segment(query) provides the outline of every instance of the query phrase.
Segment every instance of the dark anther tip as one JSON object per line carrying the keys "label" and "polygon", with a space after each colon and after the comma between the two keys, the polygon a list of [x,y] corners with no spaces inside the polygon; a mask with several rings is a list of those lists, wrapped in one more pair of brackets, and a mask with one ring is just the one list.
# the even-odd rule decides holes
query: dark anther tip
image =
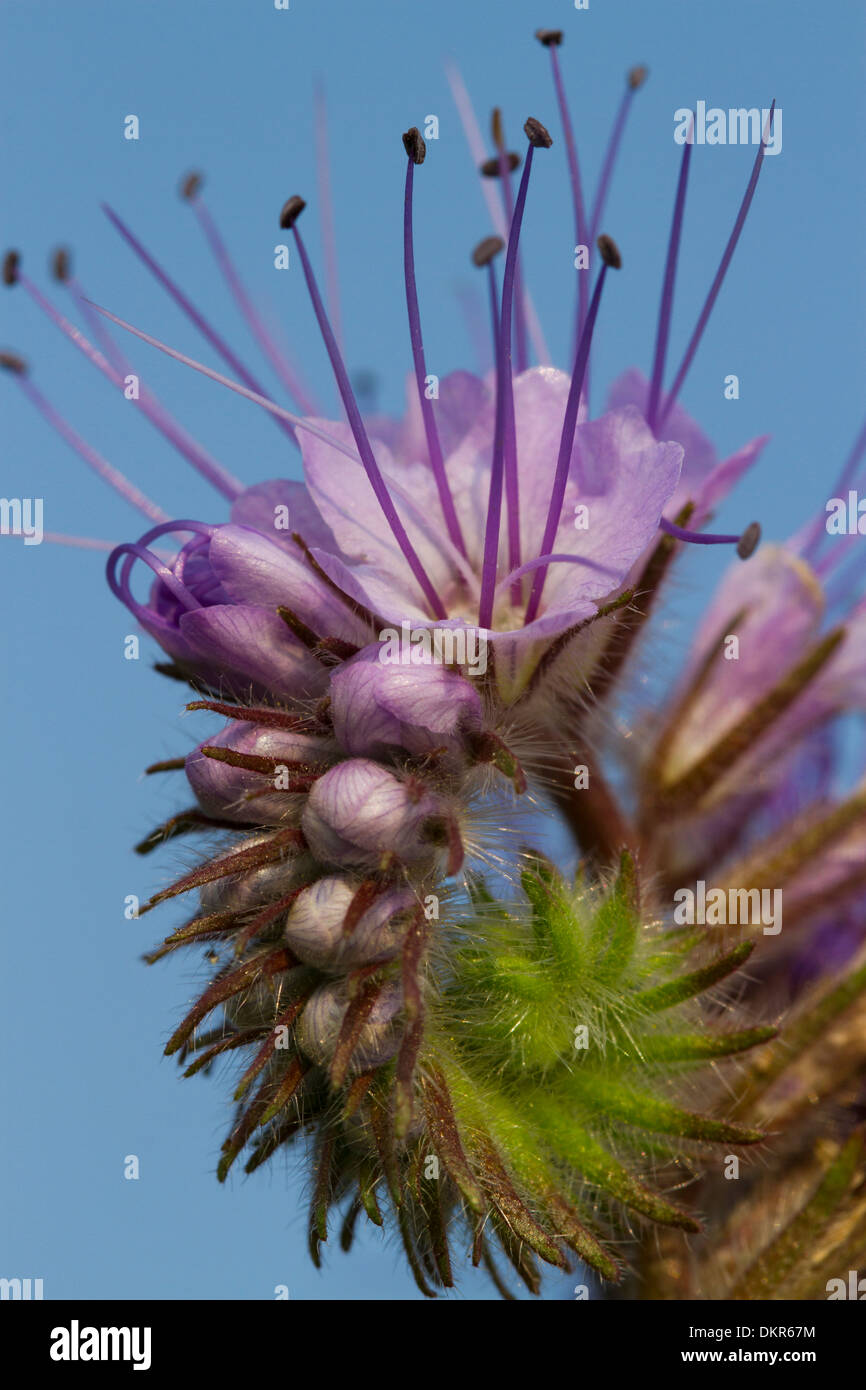
{"label": "dark anther tip", "polygon": [[[494,178],[500,176],[500,160],[499,156],[493,156],[485,161],[480,167],[481,174],[485,177]],[[507,172],[514,172],[521,164],[521,156],[515,152],[511,151],[504,154]]]}
{"label": "dark anther tip", "polygon": [[183,178],[180,185],[180,195],[183,200],[192,201],[198,196],[203,184],[203,177],[198,171],[192,171]]}
{"label": "dark anther tip", "polygon": [[11,250],[7,252],[3,261],[2,274],[3,285],[12,286],[16,284],[18,280],[18,274],[20,263],[20,254],[15,250]]}
{"label": "dark anther tip", "polygon": [[548,148],[552,146],[553,140],[546,128],[536,119],[530,116],[524,124],[524,131],[531,145],[536,148]]}
{"label": "dark anther tip", "polygon": [[419,165],[423,163],[426,156],[426,144],[418,128],[412,127],[402,135],[403,144],[407,154],[414,164]]}
{"label": "dark anther tip", "polygon": [[71,278],[71,257],[67,248],[59,247],[54,252],[51,259],[51,273],[58,282],[65,283]]}
{"label": "dark anther tip", "polygon": [[542,29],[535,30],[535,37],[543,46],[550,47],[556,47],[562,44],[564,36],[563,31],[551,29]]}
{"label": "dark anther tip", "polygon": [[505,140],[503,119],[500,107],[493,107],[491,114],[491,132],[494,143],[498,149],[504,148]]}
{"label": "dark anther tip", "polygon": [[615,269],[621,268],[622,259],[617,245],[610,236],[603,234],[597,238],[597,246],[605,265]]}
{"label": "dark anther tip", "polygon": [[0,368],[14,373],[20,375],[25,375],[27,371],[27,364],[25,360],[16,354],[4,351],[0,351]]}
{"label": "dark anther tip", "polygon": [[490,236],[481,240],[473,250],[471,259],[473,264],[479,268],[487,265],[505,248],[505,242],[500,236]]}
{"label": "dark anther tip", "polygon": [[627,81],[628,85],[632,90],[636,90],[644,84],[649,74],[649,69],[643,65],[636,65],[629,70],[627,74]]}
{"label": "dark anther tip", "polygon": [[306,206],[306,201],[297,195],[293,195],[285,203],[281,211],[280,218],[280,227],[284,229],[291,229],[299,216]]}
{"label": "dark anther tip", "polygon": [[737,553],[740,559],[746,560],[755,552],[760,542],[762,533],[760,523],[752,522],[744,530],[737,544]]}

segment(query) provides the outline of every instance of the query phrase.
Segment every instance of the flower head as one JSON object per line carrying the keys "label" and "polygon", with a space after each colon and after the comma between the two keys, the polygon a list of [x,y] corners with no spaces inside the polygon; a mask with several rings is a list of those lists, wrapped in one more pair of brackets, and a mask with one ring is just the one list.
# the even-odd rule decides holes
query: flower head
{"label": "flower head", "polygon": [[[414,251],[415,198],[428,148],[417,126],[403,133],[403,267],[412,371],[406,413],[392,420],[362,410],[303,235],[305,199],[293,193],[278,216],[300,266],[341,403],[339,419],[317,411],[252,305],[193,175],[181,187],[254,334],[299,408],[290,412],[267,397],[256,377],[113,210],[111,223],[230,367],[226,378],[90,304],[64,256],[54,264],[96,342],[72,326],[10,255],[4,271],[116,387],[127,364],[105,324],[110,320],[266,409],[300,455],[304,477],[244,485],[197,444],[149,391],[137,406],[227,501],[224,520],[171,519],[95,453],[43,398],[14,353],[0,359],[36,407],[152,523],[139,540],[112,548],[109,585],[170,659],[158,669],[193,686],[190,713],[224,721],[185,755],[148,771],[183,770],[193,801],[137,847],[203,831],[216,846],[143,907],[197,894],[198,906],[148,959],[205,944],[214,973],[166,1045],[194,1074],[227,1052],[244,1056],[235,1116],[217,1171],[222,1181],[245,1150],[249,1172],[305,1130],[313,1132],[310,1251],[318,1263],[332,1207],[345,1202],[343,1245],[362,1211],[379,1226],[387,1203],[419,1288],[451,1287],[454,1232],[503,1289],[493,1244],[533,1292],[540,1288],[537,1260],[565,1269],[573,1255],[609,1282],[628,1277],[620,1248],[633,1216],[675,1234],[702,1230],[695,1202],[670,1192],[698,1176],[710,1187],[717,1150],[759,1145],[792,1098],[848,1099],[850,1052],[816,1073],[809,1008],[829,1027],[866,991],[866,967],[806,998],[780,1045],[774,1020],[718,991],[753,953],[773,979],[814,980],[814,940],[825,941],[828,902],[849,914],[863,905],[864,790],[838,786],[829,735],[841,713],[864,708],[866,612],[839,583],[845,551],[828,560],[815,522],[787,543],[762,547],[757,522],[730,536],[706,530],[714,508],[759,459],[763,438],[722,459],[678,399],[741,235],[761,170],[774,106],[717,272],[669,389],[664,384],[692,143],[683,146],[650,376],[628,369],[594,417],[588,384],[594,329],[624,259],[601,220],[626,117],[647,69],[631,69],[594,202],[587,204],[559,55],[563,33],[542,29],[562,137],[529,116],[522,151],[508,149],[501,111],[492,118],[493,153],[475,150],[498,234],[485,236],[470,255],[489,291],[494,372],[428,374]],[[547,362],[519,251],[535,163],[565,150],[580,268],[569,371]],[[738,558],[721,584],[668,699],[624,728],[620,698],[672,566],[687,544],[735,546]],[[759,914],[724,921],[721,939],[674,916],[689,878],[737,906],[789,887],[795,946],[761,958],[755,940],[769,929]],[[559,872],[535,844],[551,808],[563,812],[581,853],[577,874]],[[729,1276],[728,1290],[764,1286],[774,1247],[763,1244]],[[829,1158],[827,1181],[850,1182],[851,1140]],[[724,1100],[714,1067],[760,1047],[752,1069],[724,1072]],[[132,591],[139,564],[154,575],[146,601]],[[859,470],[866,436],[842,473],[847,485]],[[466,93],[453,75],[458,106],[471,133]],[[704,1269],[692,1286],[702,1292],[718,1277]]]}

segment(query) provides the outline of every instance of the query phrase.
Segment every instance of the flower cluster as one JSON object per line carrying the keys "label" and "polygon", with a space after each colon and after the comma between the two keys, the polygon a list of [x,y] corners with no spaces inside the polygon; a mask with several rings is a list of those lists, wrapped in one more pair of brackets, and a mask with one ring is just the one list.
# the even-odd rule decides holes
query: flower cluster
{"label": "flower cluster", "polygon": [[[214,973],[166,1047],[194,1074],[236,1050],[246,1055],[218,1173],[221,1181],[244,1149],[249,1172],[304,1131],[314,1136],[310,1248],[317,1263],[332,1207],[342,1206],[345,1249],[362,1214],[381,1226],[386,1202],[421,1290],[453,1284],[451,1246],[457,1232],[507,1297],[495,1246],[533,1292],[541,1287],[536,1259],[568,1269],[570,1252],[604,1279],[661,1296],[811,1297],[837,1258],[866,1251],[866,1224],[855,1119],[862,1083],[864,845],[866,782],[838,777],[845,716],[866,706],[866,606],[850,579],[848,543],[826,552],[820,516],[786,543],[761,545],[756,522],[729,536],[707,530],[713,510],[758,460],[764,438],[722,460],[678,398],[755,196],[768,129],[714,280],[670,389],[662,389],[691,152],[684,144],[651,375],[626,371],[595,418],[587,394],[592,337],[608,275],[623,265],[618,246],[598,229],[626,115],[647,71],[630,71],[594,206],[587,210],[558,53],[562,34],[542,29],[565,143],[578,239],[596,274],[579,276],[572,371],[546,363],[518,252],[533,163],[554,145],[546,126],[529,117],[523,154],[507,150],[501,113],[492,119],[493,155],[476,151],[501,235],[484,237],[471,256],[489,285],[494,370],[450,373],[429,393],[413,249],[414,187],[427,147],[417,127],[405,132],[404,271],[413,371],[406,414],[392,421],[361,411],[300,230],[304,199],[292,195],[279,217],[294,241],[344,411],[341,420],[323,419],[286,363],[276,362],[301,414],[276,404],[115,212],[111,222],[231,366],[226,379],[89,303],[63,254],[55,265],[99,345],[74,328],[9,255],[4,270],[116,386],[127,366],[106,319],[260,404],[301,451],[304,478],[240,485],[145,391],[138,407],[228,499],[227,520],[170,519],[109,467],[46,403],[14,353],[1,358],[44,416],[154,523],[139,540],[111,550],[109,585],[169,658],[157,669],[193,686],[192,710],[224,721],[188,754],[148,770],[183,770],[195,801],[139,845],[202,832],[216,848],[145,907],[197,891],[200,906],[148,959],[206,944]],[[727,544],[737,551],[665,701],[634,710],[635,681],[672,566],[688,545]],[[273,362],[276,355],[191,175],[182,186],[254,332]],[[786,1125],[782,1148],[734,1194],[720,1166]],[[538,846],[553,811],[571,827],[581,858],[574,879],[556,869]],[[845,1231],[819,1266],[793,1258],[794,1233],[816,1222]],[[814,1152],[815,1113],[836,1114],[827,1147]],[[840,494],[858,476],[866,432],[842,472]],[[785,919],[761,916],[766,894],[785,894]],[[132,593],[139,564],[155,576],[146,602]],[[700,896],[702,916],[679,917],[673,907]],[[641,1238],[645,1223],[668,1231],[669,1246]],[[765,1204],[776,1224],[740,1219]],[[188,537],[170,557],[160,548],[173,536]]]}

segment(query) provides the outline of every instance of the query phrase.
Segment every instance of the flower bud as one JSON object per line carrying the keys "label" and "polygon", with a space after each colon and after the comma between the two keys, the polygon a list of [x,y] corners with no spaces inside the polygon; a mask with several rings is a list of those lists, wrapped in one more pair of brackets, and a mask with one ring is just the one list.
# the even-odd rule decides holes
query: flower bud
{"label": "flower bud", "polygon": [[[247,869],[236,875],[227,875],[204,885],[200,890],[200,902],[203,914],[229,911],[237,913],[248,911],[279,899],[309,881],[310,857],[289,850],[285,858],[253,869]],[[244,838],[225,853],[225,857],[247,850],[270,839],[271,832],[259,832]]]}
{"label": "flower bud", "polygon": [[433,868],[440,853],[433,841],[443,842],[442,829],[449,822],[445,805],[418,782],[401,780],[379,764],[366,759],[350,759],[332,768],[319,779],[310,792],[302,816],[301,827],[313,856],[324,863],[370,871],[382,871],[393,855],[404,864],[420,869]]}
{"label": "flower bud", "polygon": [[329,877],[320,880],[302,892],[291,907],[287,918],[285,936],[292,951],[302,962],[324,969],[352,969],[361,965],[389,959],[398,953],[409,914],[417,907],[417,898],[410,888],[389,888],[379,894],[371,905],[360,917],[349,935],[344,934],[345,919],[359,886],[359,882],[339,877]]}
{"label": "flower bud", "polygon": [[[326,1067],[333,1058],[349,1003],[348,984],[344,981],[326,982],[315,990],[304,1009],[297,1030],[298,1047],[311,1061]],[[396,1020],[403,1004],[402,991],[397,981],[387,983],[377,996],[369,1016],[362,1029],[349,1066],[350,1073],[357,1073],[384,1064],[396,1054],[399,1046],[401,1030]]]}
{"label": "flower bud", "polygon": [[[331,741],[285,730],[262,727],[247,721],[233,721],[193,751],[186,759],[186,774],[201,806],[207,814],[251,824],[273,824],[282,821],[299,807],[298,797],[308,789],[304,779],[315,774],[316,767],[333,761],[335,749]],[[229,756],[263,760],[261,769],[234,765],[219,758],[221,749]],[[274,788],[272,795],[260,795],[270,786]]]}
{"label": "flower bud", "polygon": [[482,728],[481,698],[469,681],[445,665],[435,663],[429,655],[419,664],[383,662],[381,645],[366,647],[358,656],[344,663],[332,676],[330,687],[330,711],[337,739],[350,755],[379,758],[400,749],[414,756],[422,756],[435,749],[447,747],[452,764],[462,758],[465,732]]}

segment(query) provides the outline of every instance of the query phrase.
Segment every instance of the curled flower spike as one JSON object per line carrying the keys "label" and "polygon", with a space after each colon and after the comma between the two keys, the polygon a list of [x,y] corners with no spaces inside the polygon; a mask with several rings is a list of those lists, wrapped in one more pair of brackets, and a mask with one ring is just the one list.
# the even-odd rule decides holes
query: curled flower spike
{"label": "curled flower spike", "polygon": [[[414,240],[439,146],[411,125],[391,151],[402,186],[402,283],[408,326],[406,409],[398,419],[371,413],[350,372],[341,333],[323,94],[315,101],[324,273],[304,236],[306,200],[290,195],[277,220],[290,237],[344,414],[327,421],[257,310],[193,172],[180,190],[248,327],[296,408],[281,405],[117,213],[105,211],[120,236],[228,366],[225,376],[91,302],[62,248],[51,271],[87,327],[87,338],[7,253],[2,271],[116,389],[127,370],[112,324],[273,416],[288,444],[299,447],[304,477],[239,481],[147,391],[137,407],[225,499],[217,519],[173,518],[107,462],[44,397],[16,352],[0,352],[7,376],[83,461],[148,518],[148,530],[110,550],[108,586],[165,654],[159,671],[192,687],[193,745],[146,768],[187,787],[174,814],[139,840],[141,855],[179,840],[186,859],[140,910],[187,902],[187,915],[146,957],[151,963],[190,945],[214,968],[165,1045],[190,1075],[236,1061],[235,1114],[216,1169],[224,1182],[241,1156],[248,1173],[303,1135],[307,1143],[310,1256],[319,1265],[336,1213],[345,1250],[362,1220],[394,1230],[423,1295],[454,1287],[461,1249],[511,1297],[501,1261],[535,1294],[544,1269],[587,1268],[631,1297],[822,1297],[814,1259],[795,1256],[812,1224],[834,1259],[866,1257],[855,1172],[863,1154],[854,1105],[863,1065],[866,782],[837,759],[841,718],[866,709],[866,600],[847,581],[857,536],[835,547],[819,515],[786,544],[762,543],[759,522],[727,535],[707,529],[714,510],[757,461],[764,437],[721,459],[679,398],[743,231],[777,113],[773,104],[717,270],[669,385],[668,369],[689,182],[706,175],[688,139],[679,162],[647,376],[632,367],[614,382],[601,415],[589,406],[594,336],[631,260],[602,228],[609,187],[644,66],[630,68],[594,191],[587,186],[562,29],[536,31],[551,65],[553,126],[530,115],[521,152],[509,149],[503,108],[495,108],[486,145],[458,74],[449,75],[491,221],[468,255],[489,301],[493,371],[440,370],[425,346],[421,315],[432,285]],[[567,322],[568,371],[549,365],[529,292],[525,243],[547,177],[567,180],[580,274]],[[727,545],[737,553],[666,692],[648,632],[684,546]],[[553,811],[574,837],[578,869],[561,872],[545,854]],[[837,485],[850,491],[862,476],[862,434]],[[781,981],[792,996],[789,1018],[772,1015]],[[757,1221],[764,1193],[782,1234]],[[743,1161],[741,1184],[720,1176],[724,1164]]]}

